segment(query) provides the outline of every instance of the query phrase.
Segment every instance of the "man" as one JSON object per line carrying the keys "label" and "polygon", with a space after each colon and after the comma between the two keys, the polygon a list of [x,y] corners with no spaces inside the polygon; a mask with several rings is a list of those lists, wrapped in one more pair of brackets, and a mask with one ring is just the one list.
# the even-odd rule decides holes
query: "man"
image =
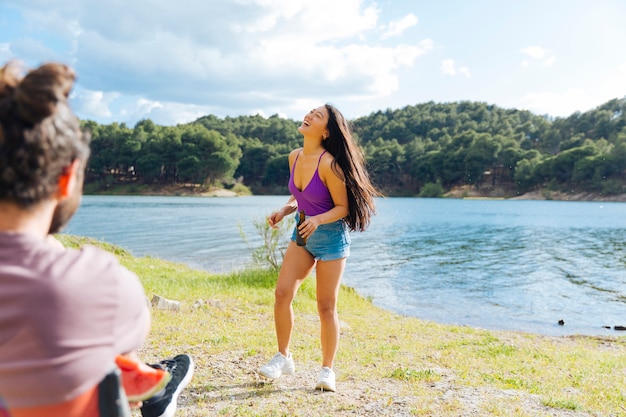
{"label": "man", "polygon": [[[118,354],[134,356],[149,332],[150,317],[143,289],[136,275],[122,266],[112,254],[94,247],[86,247],[80,250],[66,249],[50,236],[61,230],[79,207],[85,167],[89,154],[89,135],[81,131],[79,122],[70,109],[67,100],[76,75],[69,67],[59,64],[46,64],[21,77],[17,65],[7,64],[0,71],[0,404],[4,403],[13,417],[44,415],[52,417],[97,416],[97,385],[110,370]],[[166,389],[143,403],[141,410],[144,417],[169,417],[175,414],[177,397],[193,375],[193,362],[187,354],[157,364],[171,372],[172,378]]]}

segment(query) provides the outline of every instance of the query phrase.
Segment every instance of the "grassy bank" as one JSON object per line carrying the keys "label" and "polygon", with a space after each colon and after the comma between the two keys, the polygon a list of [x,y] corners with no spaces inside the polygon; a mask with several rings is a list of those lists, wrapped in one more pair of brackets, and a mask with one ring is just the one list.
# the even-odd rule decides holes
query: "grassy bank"
{"label": "grassy bank", "polygon": [[[152,332],[141,353],[145,360],[152,361],[184,352],[191,354],[197,363],[193,381],[180,398],[178,416],[560,416],[626,416],[626,337],[548,337],[522,333],[489,331],[474,328],[437,324],[394,314],[376,307],[349,288],[341,288],[339,312],[342,327],[342,337],[335,365],[338,393],[321,393],[313,390],[320,364],[319,327],[315,304],[313,280],[307,280],[295,301],[296,321],[292,350],[296,363],[296,374],[270,383],[259,377],[255,370],[275,353],[273,302],[274,273],[260,270],[223,275],[215,275],[191,269],[183,265],[152,258],[136,258],[120,248],[94,242],[117,254],[123,264],[140,275],[149,298],[154,294],[182,302],[182,311],[154,311]],[[66,246],[82,246],[86,240],[61,235]]]}

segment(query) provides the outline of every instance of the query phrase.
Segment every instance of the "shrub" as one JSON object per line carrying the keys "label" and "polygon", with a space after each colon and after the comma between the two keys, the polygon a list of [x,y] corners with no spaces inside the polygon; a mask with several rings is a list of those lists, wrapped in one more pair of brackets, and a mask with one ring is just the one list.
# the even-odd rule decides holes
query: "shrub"
{"label": "shrub", "polygon": [[254,226],[262,241],[261,245],[256,247],[252,247],[244,232],[240,225],[240,235],[251,251],[253,260],[257,265],[268,267],[275,270],[280,269],[286,248],[289,242],[289,234],[295,222],[293,215],[285,218],[278,224],[278,228],[272,228],[268,223],[265,217],[253,221]]}
{"label": "shrub", "polygon": [[426,183],[422,188],[419,193],[419,197],[430,198],[439,198],[443,196],[444,190],[440,183]]}

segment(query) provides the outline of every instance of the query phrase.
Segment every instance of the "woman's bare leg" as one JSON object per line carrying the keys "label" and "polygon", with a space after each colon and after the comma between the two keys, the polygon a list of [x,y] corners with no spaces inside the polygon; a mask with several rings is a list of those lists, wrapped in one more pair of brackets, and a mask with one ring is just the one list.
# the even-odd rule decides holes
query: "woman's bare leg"
{"label": "woman's bare leg", "polygon": [[322,351],[322,366],[326,366],[332,368],[339,341],[340,333],[338,316],[337,311],[337,301],[341,280],[347,259],[343,258],[338,260],[328,261],[318,261],[316,268],[316,288],[317,306],[321,324],[320,335]]}
{"label": "woman's bare leg", "polygon": [[297,246],[294,241],[290,241],[279,274],[275,291],[274,319],[279,352],[285,356],[289,356],[289,349],[294,321],[294,315],[292,306],[292,302],[299,287],[307,276],[309,276],[315,263],[314,258],[304,248]]}

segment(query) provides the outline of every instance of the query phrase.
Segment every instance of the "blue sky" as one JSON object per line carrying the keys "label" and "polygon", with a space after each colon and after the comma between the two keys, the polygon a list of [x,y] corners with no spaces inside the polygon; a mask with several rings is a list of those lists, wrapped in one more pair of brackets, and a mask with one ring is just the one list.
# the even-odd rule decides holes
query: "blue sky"
{"label": "blue sky", "polygon": [[389,108],[394,109],[426,102],[478,101],[555,117],[587,111],[612,99],[626,97],[626,0],[442,0],[438,1],[400,0],[361,1],[357,0],[229,0],[211,1],[183,0],[0,0],[0,63],[17,58],[29,68],[48,61],[61,61],[74,67],[79,77],[70,101],[79,117],[103,123],[122,122],[132,127],[137,121],[148,118],[161,125],[183,124],[210,113],[219,117],[261,114],[300,120],[307,111],[325,102],[333,103],[351,119]]}

